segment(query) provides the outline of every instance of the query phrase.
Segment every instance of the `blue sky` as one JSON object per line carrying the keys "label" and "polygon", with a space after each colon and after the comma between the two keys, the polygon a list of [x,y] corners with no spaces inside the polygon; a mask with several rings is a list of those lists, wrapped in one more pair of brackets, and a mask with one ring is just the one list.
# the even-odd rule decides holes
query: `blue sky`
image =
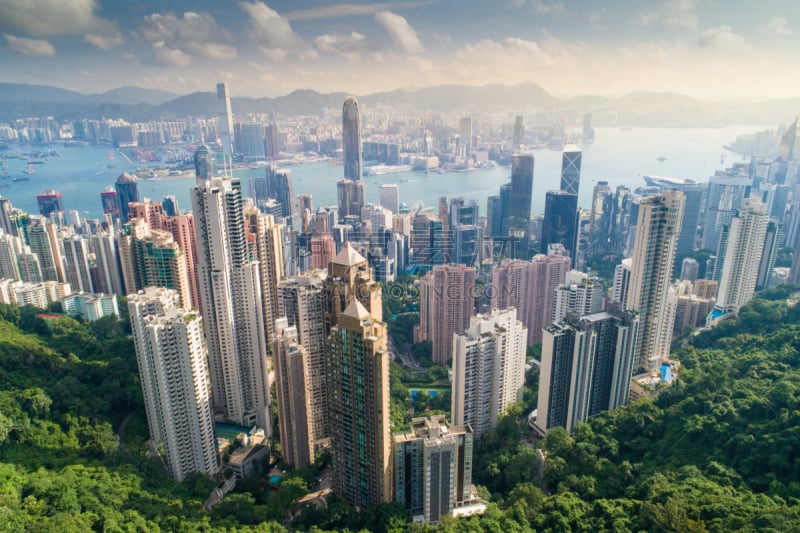
{"label": "blue sky", "polygon": [[797,96],[800,77],[800,2],[785,0],[758,2],[738,0],[589,1],[581,0],[408,0],[346,3],[276,0],[154,2],[149,0],[0,0],[0,81],[48,84],[94,93],[123,85],[136,85],[183,93],[213,89],[215,81],[228,80],[234,95],[275,96],[300,88],[361,94],[399,88],[455,83],[470,84],[536,82],[557,95],[600,94],[614,96],[637,90],[676,91],[704,100],[753,100]]}

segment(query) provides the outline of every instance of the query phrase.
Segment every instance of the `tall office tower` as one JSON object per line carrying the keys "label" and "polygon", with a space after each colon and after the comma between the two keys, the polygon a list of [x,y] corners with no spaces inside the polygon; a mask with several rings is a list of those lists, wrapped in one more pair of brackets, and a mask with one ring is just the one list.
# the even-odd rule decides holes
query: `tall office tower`
{"label": "tall office tower", "polygon": [[359,217],[365,202],[365,191],[363,181],[354,181],[347,179],[337,181],[338,217],[339,222],[343,223],[346,217],[353,215]]}
{"label": "tall office tower", "polygon": [[113,234],[104,232],[98,232],[90,238],[90,245],[96,261],[99,282],[96,290],[101,293],[119,295],[127,294],[124,289],[117,242]]}
{"label": "tall office tower", "polygon": [[674,316],[674,309],[668,302],[677,241],[679,235],[685,198],[682,192],[668,189],[657,196],[644,199],[640,202],[631,267],[630,282],[624,308],[639,313],[640,327],[636,350],[637,358],[633,368],[641,368],[651,371],[656,370],[669,355]]}
{"label": "tall office tower", "polygon": [[[162,228],[172,234],[174,240],[178,245],[183,253],[186,257],[187,271],[189,283],[189,292],[191,300],[191,305],[200,309],[202,314],[202,306],[198,274],[197,261],[198,256],[196,243],[195,232],[194,217],[192,213],[186,213],[173,216],[168,216],[162,219]],[[187,304],[181,304],[187,306]]]}
{"label": "tall office tower", "polygon": [[437,265],[447,263],[450,259],[449,252],[446,248],[445,224],[440,218],[427,214],[418,214],[413,218],[410,242],[411,247],[413,250],[413,262],[419,265]]}
{"label": "tall office tower", "polygon": [[472,119],[468,117],[460,118],[459,125],[460,142],[464,149],[464,155],[468,156],[472,150],[472,139],[473,135],[472,126]]}
{"label": "tall office tower", "polygon": [[298,209],[299,207],[300,211],[307,210],[313,213],[313,196],[310,194],[298,194],[297,197]]}
{"label": "tall office tower", "polygon": [[195,472],[207,475],[214,475],[220,468],[215,432],[201,317],[197,313],[177,307],[177,293],[168,289],[152,287],[128,296],[128,307],[151,440],[154,446],[163,451],[165,461],[173,478],[180,481],[190,474]]}
{"label": "tall office tower", "polygon": [[41,273],[43,281],[64,281],[63,270],[60,249],[60,240],[51,238],[55,233],[55,229],[54,225],[43,220],[38,220],[27,228],[27,239],[32,252],[37,255],[41,269]]}
{"label": "tall office tower", "polygon": [[64,212],[62,194],[52,189],[42,191],[42,193],[36,196],[38,206],[40,214],[45,217],[50,217],[51,214],[55,212]]}
{"label": "tall office tower", "polygon": [[325,333],[329,333],[332,327],[339,321],[339,317],[354,299],[358,299],[362,305],[368,310],[374,320],[382,323],[382,310],[381,287],[372,279],[368,261],[352,247],[351,243],[347,242],[339,253],[328,265],[328,274],[325,284]]}
{"label": "tall office tower", "polygon": [[512,151],[518,151],[524,143],[525,139],[525,128],[522,116],[516,116],[513,131],[512,147]]}
{"label": "tall office tower", "polygon": [[31,282],[36,283],[43,282],[42,271],[38,257],[36,253],[32,253],[30,247],[27,245],[23,245],[22,252],[17,255],[17,263],[19,267],[20,279],[24,282]]}
{"label": "tall office tower", "polygon": [[479,225],[479,206],[474,200],[466,201],[462,198],[457,198],[450,201],[449,212],[449,222],[451,227],[458,225]]}
{"label": "tall office tower", "polygon": [[245,160],[250,160],[265,159],[264,124],[242,124],[238,141],[241,147],[241,152]]}
{"label": "tall office tower", "polygon": [[583,123],[582,136],[584,142],[590,142],[594,140],[595,131],[592,125],[592,113],[586,113],[583,117]]}
{"label": "tall office tower", "polygon": [[389,183],[380,185],[380,205],[385,208],[390,210],[394,214],[399,214],[399,188],[398,184]]}
{"label": "tall office tower", "polygon": [[16,223],[12,219],[12,212],[14,209],[9,199],[0,196],[0,228],[8,235],[19,236]]}
{"label": "tall office tower", "polygon": [[74,292],[82,292],[91,293],[95,292],[92,282],[89,265],[89,249],[88,240],[78,235],[74,235],[61,241],[64,249],[64,266],[66,281]]}
{"label": "tall office tower", "polygon": [[542,329],[553,323],[555,290],[564,283],[567,273],[570,269],[570,259],[562,255],[547,256],[542,254],[538,254],[532,258],[529,268],[528,287],[528,321],[526,325],[528,329],[528,345],[534,345],[542,342]]}
{"label": "tall office tower", "polygon": [[[14,235],[8,234],[0,227],[0,279],[11,279],[9,280],[21,279],[20,271],[17,257],[23,253],[23,247],[22,240]],[[24,281],[30,281],[25,278]]]}
{"label": "tall office tower", "polygon": [[508,218],[508,231],[507,235],[515,240],[515,244],[512,257],[519,258],[527,258],[528,254],[531,211],[533,177],[534,171],[534,156],[530,154],[519,154],[513,156]]}
{"label": "tall office tower", "polygon": [[630,285],[632,266],[632,258],[625,258],[615,268],[613,283],[610,295],[610,301],[618,304],[623,307],[625,306]]}
{"label": "tall office tower", "polygon": [[516,309],[518,319],[524,324],[528,324],[529,317],[528,298],[528,287],[531,265],[529,261],[506,259],[492,268],[490,289],[491,303],[491,309],[503,310],[510,308]]}
{"label": "tall office tower", "polygon": [[120,219],[123,224],[127,222],[129,218],[129,203],[134,202],[139,202],[139,197],[137,181],[136,177],[126,173],[122,173],[117,179],[115,186],[120,213]]}
{"label": "tall office tower", "polygon": [[474,299],[476,272],[474,268],[463,265],[437,265],[419,280],[420,294],[420,324],[418,332],[419,340],[432,340],[432,361],[445,365],[453,355],[453,335],[461,333],[470,326],[470,319],[474,313]]}
{"label": "tall office tower", "polygon": [[504,217],[504,213],[501,206],[501,197],[498,195],[487,197],[486,225],[487,235],[488,236],[494,239],[502,237],[502,222]]}
{"label": "tall office tower", "polygon": [[281,142],[279,130],[273,119],[265,128],[265,137],[264,141],[266,157],[269,159],[276,158],[280,155]]}
{"label": "tall office tower", "polygon": [[543,435],[555,427],[562,427],[571,432],[577,424],[603,411],[612,410],[629,402],[631,374],[634,367],[636,342],[639,319],[635,313],[615,311],[580,316],[572,313],[567,315],[566,322],[550,326],[545,330],[542,351],[538,401],[537,432]]}
{"label": "tall office tower", "polygon": [[275,321],[279,317],[277,287],[279,281],[283,278],[284,268],[282,226],[275,223],[273,215],[261,214],[256,207],[249,207],[244,210],[245,221],[248,229],[248,241],[252,240],[260,271],[262,306],[265,325],[265,333],[269,343],[275,335]]}
{"label": "tall office tower", "polygon": [[490,429],[496,426],[498,419],[511,403],[521,401],[525,376],[526,330],[523,324],[517,319],[516,310],[512,308],[504,310],[495,310],[490,314],[471,317],[469,328],[453,336],[451,417],[454,424],[461,426],[470,425],[476,437],[481,437]]}
{"label": "tall office tower", "polygon": [[336,244],[332,236],[327,234],[316,236],[312,236],[310,241],[311,261],[311,267],[323,270],[327,269],[328,265],[336,255]]}
{"label": "tall office tower", "polygon": [[290,217],[296,213],[295,197],[292,177],[290,171],[285,169],[279,169],[275,166],[269,166],[265,168],[266,190],[267,197],[276,199],[281,205],[281,216],[286,217]]}
{"label": "tall office tower", "polygon": [[579,212],[577,208],[578,198],[577,194],[560,190],[546,192],[545,211],[542,228],[542,236],[539,250],[543,254],[548,254],[551,244],[561,244],[569,253],[571,262],[574,267],[577,244],[579,217]]}
{"label": "tall office tower", "polygon": [[323,275],[311,274],[286,278],[280,281],[277,286],[278,302],[278,316],[287,318],[289,325],[297,328],[298,342],[306,350],[308,371],[309,423],[312,428],[312,441],[316,444],[329,435],[327,419],[327,392],[325,374],[325,306],[324,295],[325,279]]}
{"label": "tall office tower", "polygon": [[602,284],[598,278],[589,278],[588,274],[575,270],[568,272],[564,284],[558,287],[555,294],[553,323],[558,323],[564,320],[568,313],[572,312],[582,316],[600,312],[603,308]]}
{"label": "tall office tower", "polygon": [[[330,331],[326,360],[328,399],[328,419],[331,442],[334,493],[342,500],[360,509],[373,505],[390,502],[392,497],[392,463],[391,458],[389,362],[386,326],[369,312],[358,299],[353,298]],[[377,297],[380,307],[380,292]]]}
{"label": "tall office tower", "polygon": [[715,175],[710,178],[707,192],[705,214],[705,222],[703,228],[702,249],[717,250],[723,226],[728,224],[745,198],[749,197],[753,181],[744,165],[735,165],[733,167],[724,171],[717,171]]}
{"label": "tall office tower", "polygon": [[607,246],[607,236],[601,228],[602,226],[601,221],[605,214],[605,210],[612,207],[612,191],[607,181],[598,181],[597,185],[594,186],[593,191],[590,217],[589,224],[589,237],[590,249],[593,253],[598,251],[603,252]]}
{"label": "tall office tower", "polygon": [[717,256],[719,276],[719,288],[715,308],[726,313],[734,313],[751,300],[754,293],[769,220],[765,204],[756,199],[748,199],[731,219],[728,227],[723,230]]}
{"label": "tall office tower", "polygon": [[679,279],[683,281],[695,282],[698,278],[699,270],[699,265],[697,261],[693,258],[687,257],[682,260],[680,275]]}
{"label": "tall office tower", "polygon": [[697,233],[702,207],[702,199],[706,186],[689,179],[649,176],[644,176],[645,184],[659,187],[662,191],[673,189],[683,192],[685,197],[685,205],[681,225],[681,229],[676,248],[676,256],[681,256],[689,254],[696,248]]}
{"label": "tall office tower", "polygon": [[100,194],[104,217],[110,217],[112,223],[113,223],[120,218],[120,206],[117,193],[115,189],[111,187],[106,187],[104,191]]}
{"label": "tall office tower", "polygon": [[361,181],[362,177],[362,161],[361,130],[358,103],[355,97],[350,96],[346,98],[343,105],[342,120],[342,139],[344,174],[344,179],[356,182]]}
{"label": "tall office tower", "polygon": [[582,151],[576,145],[567,145],[564,149],[562,156],[561,182],[560,189],[566,192],[577,196],[579,192],[581,166],[582,158]]}
{"label": "tall office tower", "polygon": [[220,139],[222,150],[224,154],[231,158],[234,153],[234,131],[229,88],[227,83],[217,83],[217,101],[219,121]]}
{"label": "tall office tower", "polygon": [[248,426],[256,424],[270,433],[269,397],[267,357],[268,349],[265,334],[259,263],[247,257],[247,245],[242,210],[241,186],[238,179],[226,178],[214,178],[192,188],[192,200],[195,223],[199,275],[202,307],[206,317],[205,326],[215,408],[222,411],[223,417]]}
{"label": "tall office tower", "polygon": [[394,477],[395,500],[410,512],[415,521],[437,523],[442,516],[452,515],[454,509],[471,500],[473,433],[470,426],[448,426],[444,415],[435,415],[429,418],[413,418],[410,432],[393,435]]}
{"label": "tall office tower", "polygon": [[457,224],[452,228],[453,241],[452,262],[469,266],[479,266],[481,262],[481,249],[483,242],[483,227],[476,225]]}
{"label": "tall office tower", "polygon": [[199,183],[205,181],[214,177],[214,161],[208,146],[204,144],[201,144],[194,153],[193,157],[196,181]]}
{"label": "tall office tower", "polygon": [[272,350],[275,367],[275,381],[282,459],[286,464],[298,468],[308,466],[314,462],[312,411],[310,392],[308,354],[304,347],[299,344],[297,328],[289,325],[286,316],[276,320],[273,326],[276,333],[273,342]]}
{"label": "tall office tower", "polygon": [[782,239],[782,227],[780,223],[774,219],[771,219],[767,225],[763,248],[759,265],[758,275],[755,290],[760,291],[764,290],[773,286],[772,275],[780,248],[780,243]]}

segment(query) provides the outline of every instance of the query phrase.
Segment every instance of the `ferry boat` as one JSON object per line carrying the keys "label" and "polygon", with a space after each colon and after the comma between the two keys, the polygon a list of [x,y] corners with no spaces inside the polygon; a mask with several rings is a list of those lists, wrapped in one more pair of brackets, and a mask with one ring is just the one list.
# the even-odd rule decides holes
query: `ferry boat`
{"label": "ferry boat", "polygon": [[30,175],[34,174],[35,172],[35,171],[34,167],[30,166],[27,166],[29,167],[25,170],[23,170],[23,173]]}
{"label": "ferry boat", "polygon": [[30,178],[26,176],[21,176],[23,177],[17,177],[12,179],[12,183],[13,182],[30,181]]}

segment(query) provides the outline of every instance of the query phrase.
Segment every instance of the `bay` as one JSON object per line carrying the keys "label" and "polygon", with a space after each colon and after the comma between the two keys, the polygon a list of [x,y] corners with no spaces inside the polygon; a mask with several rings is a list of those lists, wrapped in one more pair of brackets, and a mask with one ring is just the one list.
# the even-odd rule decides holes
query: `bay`
{"label": "bay", "polygon": [[[622,184],[633,187],[644,185],[643,175],[652,175],[688,178],[704,183],[717,170],[742,160],[742,156],[723,150],[738,135],[759,131],[766,128],[750,126],[733,126],[721,128],[640,128],[636,129],[596,128],[595,142],[579,145],[583,151],[579,204],[589,208],[594,184],[606,180],[612,188]],[[35,196],[47,188],[62,192],[65,211],[76,209],[84,216],[99,218],[102,212],[99,194],[108,186],[112,186],[119,174],[148,166],[131,164],[117,154],[114,160],[115,168],[108,168],[110,147],[90,145],[70,148],[53,145],[62,156],[52,158],[43,165],[34,165],[35,174],[30,175],[30,181],[1,180],[0,185],[9,184],[8,188],[0,188],[0,194],[10,199],[13,205],[31,213],[39,213]],[[400,200],[412,207],[424,206],[435,207],[440,196],[459,197],[477,201],[484,216],[487,196],[498,194],[499,187],[510,180],[510,167],[498,167],[464,172],[431,173],[406,172],[364,177],[367,202],[378,202],[380,184],[399,183]],[[294,179],[295,194],[312,194],[315,208],[321,205],[336,205],[336,182],[342,178],[342,167],[323,162],[288,166]],[[533,194],[533,213],[543,213],[546,192],[560,187],[561,152],[543,149],[533,151],[535,158]],[[140,180],[139,185],[140,196],[158,200],[167,195],[175,195],[182,210],[191,210],[189,195],[195,180],[191,177],[168,177],[155,180]],[[242,179],[245,195],[248,190],[247,182],[264,174],[264,169],[243,169],[234,171],[234,176]],[[9,159],[6,164],[10,177],[21,177],[29,161]],[[8,153],[41,149],[12,145]]]}

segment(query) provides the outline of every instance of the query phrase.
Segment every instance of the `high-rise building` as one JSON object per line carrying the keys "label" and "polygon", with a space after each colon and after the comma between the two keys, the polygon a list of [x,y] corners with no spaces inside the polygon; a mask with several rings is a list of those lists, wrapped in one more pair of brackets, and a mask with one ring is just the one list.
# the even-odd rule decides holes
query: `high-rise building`
{"label": "high-rise building", "polygon": [[685,179],[650,176],[644,176],[645,182],[649,185],[656,186],[663,190],[677,189],[685,194],[685,204],[681,226],[681,230],[676,247],[676,256],[680,257],[690,253],[695,249],[699,221],[702,208],[702,197],[706,187],[689,179]]}
{"label": "high-rise building", "polygon": [[420,294],[420,323],[417,333],[418,341],[432,340],[432,361],[445,365],[453,355],[453,335],[461,333],[469,327],[470,319],[474,313],[474,299],[476,272],[474,268],[463,265],[437,265],[419,280]]}
{"label": "high-rise building", "polygon": [[443,516],[451,515],[455,508],[471,500],[471,493],[473,438],[472,429],[468,426],[448,426],[443,414],[428,418],[413,418],[410,432],[394,435],[393,440],[395,501],[410,511],[415,520],[436,523]]}
{"label": "high-rise building", "polygon": [[347,97],[343,105],[342,120],[342,127],[343,141],[342,141],[344,164],[344,180],[361,181],[362,177],[362,161],[361,130],[358,103],[355,97]]}
{"label": "high-rise building", "polygon": [[561,182],[560,189],[566,192],[577,196],[579,192],[581,166],[582,158],[582,151],[576,145],[567,145],[564,149],[562,156]]}
{"label": "high-rise building", "polygon": [[385,208],[390,210],[394,215],[399,214],[399,185],[391,183],[387,183],[380,186],[380,205]]}
{"label": "high-rise building", "polygon": [[338,216],[339,223],[344,223],[346,216],[353,216],[360,217],[361,210],[365,204],[365,191],[363,181],[356,181],[344,179],[337,182]]}
{"label": "high-rise building", "polygon": [[327,234],[316,236],[312,236],[310,241],[311,261],[311,266],[324,271],[336,255],[336,244],[332,236]]}
{"label": "high-rise building", "polygon": [[640,327],[636,350],[637,358],[634,367],[651,371],[656,370],[669,355],[674,317],[674,307],[670,305],[669,294],[677,241],[679,235],[685,198],[682,192],[668,189],[657,196],[644,199],[640,202],[635,241],[632,258],[630,280],[624,309],[638,312]]}
{"label": "high-rise building", "polygon": [[710,178],[706,197],[705,220],[703,227],[702,249],[718,250],[722,228],[728,224],[745,198],[749,197],[753,181],[749,174],[746,165],[742,164],[723,171],[718,171]]}
{"label": "high-rise building", "polygon": [[367,260],[352,247],[351,243],[347,242],[339,253],[328,265],[328,274],[325,284],[325,315],[326,335],[338,321],[339,317],[354,299],[358,299],[363,306],[368,310],[375,321],[382,322],[382,310],[381,287],[373,280]]}
{"label": "high-rise building", "polygon": [[561,244],[569,252],[571,263],[575,267],[576,252],[578,233],[579,213],[577,208],[578,198],[577,194],[560,190],[546,192],[545,210],[540,247],[541,254],[548,254],[552,244]]}
{"label": "high-rise building", "polygon": [[624,307],[627,301],[627,296],[630,285],[632,262],[632,258],[625,258],[615,267],[614,278],[609,301],[617,303]]}
{"label": "high-rise building", "polygon": [[289,326],[286,316],[276,320],[274,327],[276,335],[273,341],[272,353],[275,366],[275,382],[281,445],[281,455],[284,462],[289,465],[298,468],[314,463],[314,453],[311,399],[310,395],[308,355],[304,347],[298,343],[297,327]]}
{"label": "high-rise building", "polygon": [[687,257],[682,260],[680,275],[680,280],[693,282],[698,279],[699,269],[699,263],[693,258]]}
{"label": "high-rise building", "polygon": [[529,266],[527,303],[528,315],[526,325],[528,329],[528,345],[534,345],[542,342],[542,330],[552,324],[554,315],[554,308],[555,290],[565,282],[567,273],[570,269],[570,258],[558,254],[549,256],[538,254],[532,258]]}
{"label": "high-rise building", "polygon": [[453,263],[471,266],[479,266],[481,261],[481,256],[483,240],[483,229],[480,225],[457,224],[452,227],[452,236],[453,242],[451,260]]}
{"label": "high-rise building", "polygon": [[504,310],[510,308],[516,309],[518,319],[524,324],[528,324],[529,311],[528,306],[528,282],[530,274],[531,265],[530,261],[506,259],[492,268],[490,291],[491,301],[490,305],[492,309]]}
{"label": "high-rise building", "polygon": [[52,189],[42,191],[42,193],[36,196],[37,201],[40,214],[45,217],[50,217],[51,213],[64,211],[62,196],[62,194]]}
{"label": "high-rise building", "polygon": [[104,217],[110,217],[111,223],[120,218],[120,207],[117,193],[115,189],[111,187],[106,187],[104,191],[100,194]]}
{"label": "high-rise building", "polygon": [[291,171],[284,169],[279,169],[274,166],[268,166],[265,170],[267,197],[276,199],[281,205],[281,216],[286,217],[290,217],[297,212],[295,201],[294,189]]}
{"label": "high-rise building", "polygon": [[117,200],[120,212],[120,218],[123,224],[129,220],[129,203],[134,202],[139,202],[139,197],[137,181],[136,177],[124,172],[117,178],[115,186]]}
{"label": "high-rise building", "polygon": [[227,83],[217,83],[217,102],[219,122],[220,139],[222,151],[226,156],[231,157],[234,153],[234,130],[229,88]]}
{"label": "high-rise building", "polygon": [[239,142],[241,147],[241,153],[245,160],[265,159],[264,124],[257,124],[247,123],[241,125]]}
{"label": "high-rise building", "polygon": [[0,228],[8,235],[19,236],[17,225],[12,219],[12,212],[14,209],[9,199],[0,196]]}
{"label": "high-rise building", "polygon": [[516,116],[514,125],[513,130],[512,147],[512,151],[518,151],[524,143],[525,137],[525,128],[522,116]]}
{"label": "high-rise building", "polygon": [[279,309],[278,316],[287,318],[288,324],[296,328],[298,336],[298,342],[305,350],[308,373],[307,384],[309,403],[309,424],[312,429],[312,439],[316,447],[321,440],[329,436],[327,417],[327,394],[325,370],[325,311],[324,294],[325,280],[323,276],[312,274],[288,277],[280,281],[277,288]]}
{"label": "high-rise building", "polygon": [[553,325],[545,329],[542,352],[536,425],[537,431],[543,435],[552,428],[561,426],[571,432],[576,424],[606,410],[612,410],[629,402],[631,373],[634,366],[636,340],[639,321],[634,313],[614,311],[580,316],[573,313],[568,314],[565,322]]}
{"label": "high-rise building", "polygon": [[193,160],[194,164],[196,181],[199,183],[205,181],[214,177],[214,161],[207,145],[203,144],[198,147],[193,156]]}
{"label": "high-rise building", "polygon": [[63,271],[63,264],[60,240],[57,238],[55,225],[42,219],[40,219],[27,227],[27,238],[31,251],[37,255],[41,269],[42,281],[65,281],[66,278]]}
{"label": "high-rise building", "polygon": [[173,291],[162,288],[149,288],[141,293],[129,295],[128,307],[151,440],[155,448],[160,450],[173,478],[180,481],[193,472],[212,476],[220,469],[220,462],[217,449],[208,373],[206,362],[201,317],[195,312],[182,309],[177,306],[177,296]]}
{"label": "high-rise building", "polygon": [[268,159],[277,158],[280,154],[281,144],[280,133],[277,126],[273,120],[265,129],[265,154]]}
{"label": "high-rise building", "polygon": [[731,219],[728,226],[723,229],[717,254],[717,267],[719,286],[715,309],[725,313],[734,313],[751,300],[754,293],[768,225],[770,220],[764,203],[756,199],[748,199]]}
{"label": "high-rise building", "polygon": [[592,113],[585,113],[583,117],[583,121],[582,136],[584,142],[590,142],[594,140],[595,131],[592,125]]}
{"label": "high-rise building", "polygon": [[755,290],[760,291],[770,288],[773,284],[773,272],[779,251],[782,238],[782,225],[772,217],[767,226],[761,258],[759,264],[758,275]]}
{"label": "high-rise building", "polygon": [[96,290],[101,293],[119,295],[125,294],[120,265],[118,246],[114,235],[110,233],[99,232],[90,238],[90,245],[95,257],[97,268],[99,282]]}
{"label": "high-rise building", "polygon": [[282,226],[274,222],[274,216],[260,213],[255,207],[245,209],[245,216],[248,233],[248,240],[252,240],[253,247],[260,271],[262,305],[266,336],[269,342],[276,334],[274,328],[275,321],[279,317],[278,310],[279,306],[278,302],[277,287],[279,281],[283,278],[284,268]]}
{"label": "high-rise building", "polygon": [[508,216],[508,232],[504,234],[514,239],[513,258],[528,258],[528,253],[533,180],[534,170],[534,156],[530,154],[517,154],[512,157],[512,169]]}
{"label": "high-rise building", "polygon": [[566,316],[568,312],[576,313],[580,316],[588,315],[599,312],[603,309],[603,303],[602,284],[598,278],[591,278],[585,273],[572,269],[566,276],[565,283],[557,288],[555,292],[553,323],[561,322]]}
{"label": "high-rise building", "polygon": [[205,326],[209,364],[215,408],[227,419],[249,426],[255,424],[269,432],[270,420],[267,354],[269,350],[266,339],[259,263],[249,258],[242,208],[241,186],[238,179],[226,178],[214,178],[192,188],[192,200],[195,223],[198,266],[202,307],[206,317]]}
{"label": "high-rise building", "polygon": [[23,244],[21,239],[14,235],[10,235],[6,233],[0,227],[0,279],[6,279],[10,280],[23,279],[23,281],[33,281],[21,277],[21,275],[18,261],[18,257],[23,254]]}
{"label": "high-rise building", "polygon": [[373,505],[390,502],[392,498],[392,467],[390,426],[389,365],[386,326],[375,317],[354,297],[338,318],[329,335],[326,359],[328,399],[328,421],[330,429],[334,493],[342,500],[360,509]]}
{"label": "high-rise building", "polygon": [[472,152],[472,138],[473,136],[472,119],[468,117],[460,118],[459,125],[460,143],[464,148],[464,155],[467,156]]}
{"label": "high-rise building", "polygon": [[174,240],[178,245],[183,253],[186,257],[187,271],[189,280],[189,291],[191,299],[191,305],[200,309],[203,313],[200,292],[197,263],[198,256],[196,242],[194,221],[194,217],[192,213],[186,213],[173,216],[167,216],[162,221],[162,228],[172,234]]}
{"label": "high-rise building", "polygon": [[89,265],[89,244],[87,239],[78,235],[74,235],[68,238],[63,239],[61,243],[64,250],[64,268],[66,280],[70,285],[73,292],[82,292],[91,293],[96,292],[93,287]]}
{"label": "high-rise building", "polygon": [[515,308],[495,310],[490,314],[471,317],[469,328],[464,332],[453,335],[451,417],[454,424],[460,426],[469,425],[478,438],[497,424],[499,416],[503,415],[510,404],[521,400],[523,391],[527,332],[524,326],[517,318]]}

